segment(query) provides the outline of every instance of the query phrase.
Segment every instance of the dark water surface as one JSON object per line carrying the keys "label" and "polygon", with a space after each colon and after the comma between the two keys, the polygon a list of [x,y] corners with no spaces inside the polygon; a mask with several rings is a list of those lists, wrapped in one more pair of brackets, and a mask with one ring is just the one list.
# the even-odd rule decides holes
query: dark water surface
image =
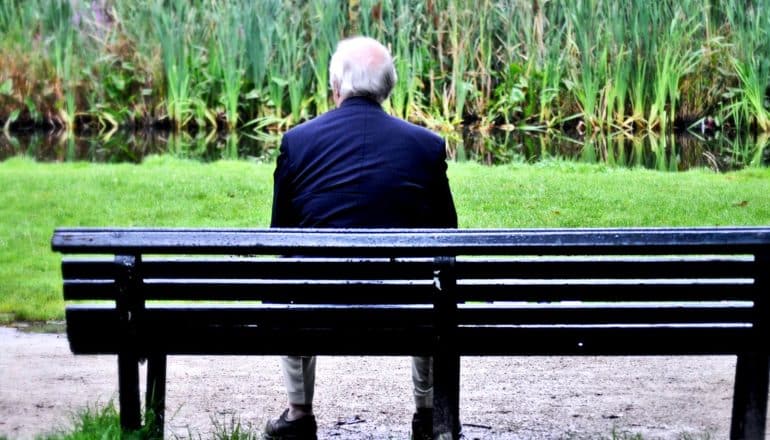
{"label": "dark water surface", "polygon": [[[533,163],[544,160],[566,160],[587,163],[605,163],[612,166],[637,167],[667,171],[681,171],[693,168],[709,168],[719,172],[751,167],[770,165],[770,135],[755,136],[749,135],[728,137],[717,134],[708,138],[689,133],[663,136],[651,134],[634,138],[624,135],[576,136],[519,132],[482,132],[466,130],[447,134],[450,159],[457,161],[475,161],[486,164]],[[281,136],[249,133],[219,134],[118,131],[107,135],[81,136],[58,132],[37,132],[22,134],[0,133],[0,161],[13,156],[26,156],[42,162],[65,161],[87,161],[109,163],[140,163],[146,156],[162,154],[207,162],[223,159],[243,159],[268,162],[275,158]]]}

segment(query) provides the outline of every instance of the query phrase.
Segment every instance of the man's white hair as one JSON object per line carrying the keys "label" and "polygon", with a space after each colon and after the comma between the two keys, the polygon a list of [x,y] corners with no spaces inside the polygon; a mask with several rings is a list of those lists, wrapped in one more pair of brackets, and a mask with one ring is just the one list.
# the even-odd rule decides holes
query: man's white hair
{"label": "man's white hair", "polygon": [[367,37],[352,37],[339,42],[330,62],[329,69],[329,77],[330,85],[339,95],[342,100],[355,96],[361,96],[373,99],[380,103],[387,99],[395,84],[397,78],[392,58],[387,48],[374,39]]}

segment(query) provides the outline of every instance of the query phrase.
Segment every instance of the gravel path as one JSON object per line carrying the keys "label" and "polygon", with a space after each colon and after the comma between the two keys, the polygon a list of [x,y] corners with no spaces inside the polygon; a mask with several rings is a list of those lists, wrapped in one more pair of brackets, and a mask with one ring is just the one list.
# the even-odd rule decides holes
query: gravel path
{"label": "gravel path", "polygon": [[[728,437],[735,358],[731,356],[700,357],[513,357],[463,358],[461,416],[468,439],[559,439],[610,438],[613,433],[641,433],[645,439],[720,439]],[[87,406],[117,400],[117,371],[115,356],[72,356],[65,335],[24,333],[13,328],[0,327],[0,435],[13,439],[27,439],[57,428],[67,428],[73,413]],[[235,417],[258,428],[284,408],[283,388],[277,357],[170,357],[168,366],[167,431],[168,438],[209,437],[213,421],[226,424]],[[411,411],[409,358],[384,357],[322,357],[318,362],[316,405],[321,439],[408,439]]]}

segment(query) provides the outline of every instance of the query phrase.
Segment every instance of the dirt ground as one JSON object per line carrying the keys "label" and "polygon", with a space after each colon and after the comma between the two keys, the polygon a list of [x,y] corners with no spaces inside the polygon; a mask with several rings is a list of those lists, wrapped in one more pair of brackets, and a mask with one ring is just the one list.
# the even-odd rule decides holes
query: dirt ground
{"label": "dirt ground", "polygon": [[[461,419],[468,439],[578,439],[611,438],[614,431],[619,439],[638,433],[646,439],[717,439],[728,438],[735,360],[733,356],[697,357],[506,357],[464,358],[462,362]],[[28,333],[0,326],[0,435],[13,439],[26,439],[70,425],[73,412],[117,399],[117,364],[115,356],[72,356],[65,335]],[[261,429],[266,420],[279,414],[285,404],[283,386],[277,357],[170,357],[168,363],[167,438],[210,438],[213,422],[226,425],[234,419]],[[404,357],[323,357],[318,360],[316,407],[321,439],[408,439],[412,405],[410,390],[410,360]]]}

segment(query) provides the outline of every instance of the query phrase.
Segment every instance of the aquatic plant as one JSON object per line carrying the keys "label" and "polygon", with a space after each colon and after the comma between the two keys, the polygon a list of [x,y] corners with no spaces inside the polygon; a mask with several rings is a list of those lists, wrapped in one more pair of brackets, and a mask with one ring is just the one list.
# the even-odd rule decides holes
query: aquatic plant
{"label": "aquatic plant", "polygon": [[239,102],[244,74],[244,57],[245,47],[244,26],[242,20],[242,9],[245,5],[240,2],[219,2],[214,8],[216,20],[215,25],[215,44],[214,48],[221,74],[222,93],[219,101],[224,105],[228,129],[233,130],[239,121]]}
{"label": "aquatic plant", "polygon": [[190,66],[192,48],[187,39],[190,34],[192,23],[196,22],[196,10],[187,0],[153,0],[150,7],[154,33],[160,45],[165,83],[165,105],[168,117],[174,126],[178,128],[185,124],[192,114],[191,95],[191,82],[192,78]]}
{"label": "aquatic plant", "polygon": [[313,99],[316,113],[319,114],[325,112],[330,108],[329,61],[339,39],[343,36],[344,12],[341,2],[330,0],[312,0],[312,5],[310,22],[312,35],[310,39],[310,53],[314,54],[308,60],[312,68],[314,87]]}
{"label": "aquatic plant", "polygon": [[49,37],[45,41],[44,45],[48,46],[49,55],[54,64],[56,79],[55,91],[57,98],[57,110],[65,126],[71,130],[73,129],[76,110],[75,99],[78,69],[75,50],[76,40],[78,36],[75,30],[72,6],[68,0],[52,0],[43,5],[47,10],[43,17],[42,25]]}
{"label": "aquatic plant", "polygon": [[725,11],[728,24],[735,29],[734,36],[736,43],[736,53],[731,61],[740,82],[740,88],[735,91],[733,103],[728,107],[730,114],[738,120],[754,124],[761,130],[765,132],[770,131],[770,55],[770,6],[765,2],[756,3],[748,3],[742,10],[731,10]]}
{"label": "aquatic plant", "polygon": [[273,55],[277,14],[280,7],[280,0],[263,0],[261,1],[246,1],[241,4],[243,21],[244,52],[247,71],[246,75],[250,83],[251,91],[244,97],[251,101],[256,101],[258,109],[251,114],[255,117],[265,112],[264,105],[267,100],[265,91],[266,87],[265,83],[269,63]]}

